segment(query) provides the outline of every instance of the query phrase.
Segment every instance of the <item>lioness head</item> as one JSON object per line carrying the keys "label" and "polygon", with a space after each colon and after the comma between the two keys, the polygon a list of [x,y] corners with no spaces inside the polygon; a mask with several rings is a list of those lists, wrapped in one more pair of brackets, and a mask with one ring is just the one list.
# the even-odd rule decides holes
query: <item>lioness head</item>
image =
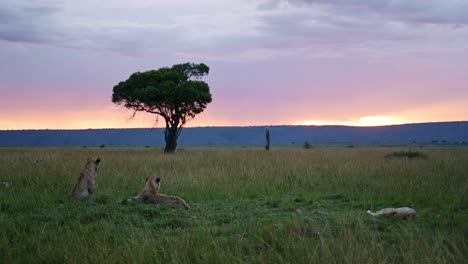
{"label": "lioness head", "polygon": [[101,159],[100,161],[100,158],[98,158],[95,160],[91,159],[93,158],[89,158],[87,159],[87,163],[85,167],[85,168],[90,170],[96,173],[97,173]]}
{"label": "lioness head", "polygon": [[147,177],[146,179],[146,183],[148,187],[149,187],[151,192],[155,194],[159,192],[160,184],[160,179],[158,176],[156,179],[152,177]]}

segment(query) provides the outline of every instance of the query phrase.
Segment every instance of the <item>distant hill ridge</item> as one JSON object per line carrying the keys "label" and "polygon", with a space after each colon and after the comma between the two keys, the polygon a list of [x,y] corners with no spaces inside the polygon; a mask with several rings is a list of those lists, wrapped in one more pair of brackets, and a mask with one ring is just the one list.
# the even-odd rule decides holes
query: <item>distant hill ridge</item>
{"label": "distant hill ridge", "polygon": [[[356,127],[335,125],[327,126],[263,126],[241,127],[204,127],[184,128],[178,142],[178,147],[191,146],[263,146],[265,142],[265,129],[269,127],[272,146],[277,145],[301,145],[306,141],[312,144],[325,145],[395,145],[418,144],[441,144],[468,145],[468,120],[458,122],[445,122],[410,124],[373,127]],[[72,130],[0,130],[0,147],[45,147],[80,146],[113,146],[117,147],[136,146],[164,146],[163,128],[143,128],[139,129],[94,129]]]}

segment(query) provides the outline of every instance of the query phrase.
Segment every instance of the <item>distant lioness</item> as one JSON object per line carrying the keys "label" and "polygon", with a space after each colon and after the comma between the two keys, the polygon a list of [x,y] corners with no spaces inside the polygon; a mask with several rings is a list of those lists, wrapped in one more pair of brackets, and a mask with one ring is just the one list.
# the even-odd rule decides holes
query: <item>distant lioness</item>
{"label": "distant lioness", "polygon": [[68,196],[72,199],[82,199],[94,194],[96,191],[96,177],[100,162],[100,158],[93,160],[92,158],[88,158],[86,164],[84,168],[81,172],[79,177],[72,191]]}
{"label": "distant lioness", "polygon": [[190,206],[181,198],[177,196],[171,196],[159,193],[160,185],[160,179],[159,177],[155,179],[151,177],[146,178],[146,182],[145,186],[141,192],[135,197],[126,201],[130,202],[134,201],[150,203],[161,204],[176,208],[185,209],[190,209]]}
{"label": "distant lioness", "polygon": [[369,210],[366,212],[370,214],[370,215],[377,216],[397,216],[401,217],[405,219],[413,218],[417,215],[415,209],[407,207],[401,207],[399,208],[386,208],[373,213]]}

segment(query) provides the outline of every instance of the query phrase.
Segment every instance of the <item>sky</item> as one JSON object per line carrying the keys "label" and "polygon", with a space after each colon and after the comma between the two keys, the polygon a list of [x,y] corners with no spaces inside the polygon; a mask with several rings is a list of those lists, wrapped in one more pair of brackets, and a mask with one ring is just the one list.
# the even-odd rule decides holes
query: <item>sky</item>
{"label": "sky", "polygon": [[160,127],[165,123],[151,114],[139,113],[132,119],[133,112],[111,103],[112,87],[135,73],[186,62],[205,63],[210,67],[210,74],[204,78],[210,87],[214,102],[186,126],[316,125],[336,124],[366,126],[412,123],[468,120],[468,0],[196,0],[127,1],[119,0],[42,1],[0,0],[0,129],[73,129],[106,128]]}

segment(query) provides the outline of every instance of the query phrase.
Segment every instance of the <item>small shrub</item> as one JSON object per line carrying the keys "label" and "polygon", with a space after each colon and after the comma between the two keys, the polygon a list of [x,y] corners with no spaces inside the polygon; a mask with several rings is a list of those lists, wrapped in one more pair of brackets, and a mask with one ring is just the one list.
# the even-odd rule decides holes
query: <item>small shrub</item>
{"label": "small shrub", "polygon": [[266,204],[272,208],[279,208],[281,203],[281,200],[279,200],[275,199],[277,200],[272,200],[267,202]]}
{"label": "small shrub", "polygon": [[101,148],[105,148],[105,145],[103,144],[99,146]]}
{"label": "small shrub", "polygon": [[95,199],[95,202],[99,204],[108,204],[109,200],[110,200],[109,196],[105,195],[99,195],[101,196],[97,196]]}
{"label": "small shrub", "polygon": [[427,155],[424,153],[420,151],[415,151],[409,150],[407,151],[398,151],[390,153],[385,156],[387,158],[407,158],[411,159],[418,158],[427,158]]}
{"label": "small shrub", "polygon": [[311,142],[310,144],[308,141],[305,141],[303,145],[304,150],[305,149],[309,149],[312,148]]}
{"label": "small shrub", "polygon": [[302,203],[306,201],[305,199],[301,197],[298,197],[294,199],[294,202],[297,203]]}
{"label": "small shrub", "polygon": [[0,212],[5,213],[9,211],[10,211],[11,207],[10,204],[2,203],[0,203]]}

